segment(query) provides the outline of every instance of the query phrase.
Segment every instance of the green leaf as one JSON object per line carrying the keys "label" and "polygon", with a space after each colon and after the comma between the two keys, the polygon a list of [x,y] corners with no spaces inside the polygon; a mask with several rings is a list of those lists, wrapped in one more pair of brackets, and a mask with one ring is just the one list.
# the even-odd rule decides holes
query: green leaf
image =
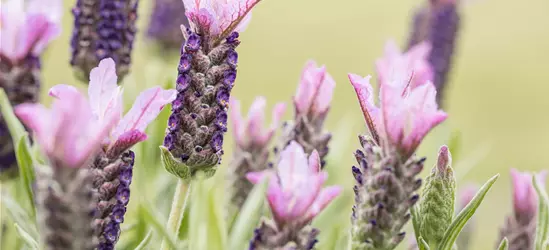
{"label": "green leaf", "polygon": [[[208,218],[209,224],[213,227],[209,228],[209,235],[216,235],[218,239],[215,241],[216,247],[211,247],[208,249],[220,249],[218,250],[226,249],[228,238],[228,230],[226,218],[224,213],[225,211],[224,198],[218,198],[215,186],[213,184],[208,192],[209,196],[209,214]],[[224,183],[222,182],[217,182],[213,179],[208,181],[210,183]]]}
{"label": "green leaf", "polygon": [[28,143],[28,139],[26,131],[23,136],[19,139],[16,145],[16,156],[20,172],[22,184],[27,195],[28,201],[31,208],[32,217],[35,218],[35,214],[36,214],[34,198],[32,188],[32,184],[35,178],[34,169],[34,163]]}
{"label": "green leaf", "polygon": [[416,243],[417,241],[419,245],[421,235],[420,234],[421,218],[418,203],[410,208],[411,215],[412,217],[412,221],[414,232],[415,237],[416,239]]}
{"label": "green leaf", "polygon": [[268,181],[266,177],[261,183],[255,185],[245,202],[233,225],[229,238],[229,249],[244,249],[252,235],[254,230],[257,226],[262,214],[262,208],[265,203],[266,191]]}
{"label": "green leaf", "polygon": [[134,250],[139,250],[146,249],[147,245],[148,245],[152,237],[152,231],[153,230],[149,231],[145,237]]}
{"label": "green leaf", "polygon": [[499,177],[499,173],[487,181],[480,189],[469,203],[457,216],[446,231],[444,236],[437,249],[440,250],[451,250],[458,236],[463,228],[467,222],[474,214],[482,202],[485,196]]}
{"label": "green leaf", "polygon": [[31,236],[16,223],[14,223],[14,227],[15,227],[19,235],[24,242],[33,249],[39,249],[38,246],[39,246],[36,240],[31,237],[33,236]]}
{"label": "green leaf", "polygon": [[196,180],[193,180],[195,187],[192,191],[191,198],[189,229],[189,249],[198,250],[208,250],[209,245],[207,244],[210,240],[208,236],[208,220],[207,216],[208,212],[208,199],[204,198],[209,196],[206,191],[205,182],[200,174]]}
{"label": "green leaf", "polygon": [[427,244],[423,238],[424,237],[419,236],[417,243],[420,250],[430,250],[430,248],[428,244]]}
{"label": "green leaf", "polygon": [[145,203],[141,203],[139,209],[140,212],[143,219],[156,230],[156,231],[168,244],[171,249],[177,249],[176,246],[177,246],[176,241],[176,237],[166,230],[165,223],[161,222],[157,219],[162,217],[155,211],[150,207],[145,205]]}
{"label": "green leaf", "polygon": [[0,109],[10,133],[15,142],[20,138],[26,133],[24,126],[23,126],[15,115],[11,104],[3,88],[0,88]]}
{"label": "green leaf", "polygon": [[15,223],[21,226],[25,231],[29,232],[32,236],[36,238],[38,237],[38,233],[35,227],[35,225],[32,221],[30,217],[27,213],[25,209],[24,209],[7,193],[2,193],[0,196],[2,204],[8,211],[11,215],[11,217]]}
{"label": "green leaf", "polygon": [[181,178],[185,180],[189,180],[191,177],[191,171],[188,166],[187,166],[174,157],[171,153],[166,147],[162,146],[160,146],[161,154],[161,160],[163,165],[168,172],[174,175],[179,178]]}
{"label": "green leaf", "polygon": [[535,250],[544,250],[544,245],[543,247],[545,241],[549,240],[549,199],[544,187],[541,184],[536,175],[532,175],[532,182],[538,196],[538,212],[536,229],[535,242],[534,247],[535,245]]}
{"label": "green leaf", "polygon": [[508,245],[508,241],[507,237],[504,237],[502,241],[501,241],[499,245],[498,250],[508,250],[509,246]]}

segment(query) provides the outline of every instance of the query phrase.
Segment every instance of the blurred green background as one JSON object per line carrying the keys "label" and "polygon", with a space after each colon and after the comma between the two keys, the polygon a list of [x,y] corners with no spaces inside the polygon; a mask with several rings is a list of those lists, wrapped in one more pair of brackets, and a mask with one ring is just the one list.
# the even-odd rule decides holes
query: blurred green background
{"label": "blurred green background", "polygon": [[[470,182],[481,184],[496,173],[502,173],[500,178],[477,212],[478,226],[473,249],[493,249],[503,217],[511,211],[511,201],[509,168],[537,171],[548,168],[549,120],[547,91],[549,91],[549,0],[530,0],[526,2],[507,0],[489,0],[473,1],[467,0],[462,3],[461,13],[463,22],[450,84],[447,90],[447,110],[450,118],[427,137],[417,154],[428,157],[428,169],[433,163],[439,146],[445,142],[449,132],[456,129],[461,130],[463,141],[462,158],[488,147],[488,152],[468,174],[463,170],[464,179],[459,182],[458,187]],[[292,118],[291,99],[295,91],[302,68],[308,59],[314,59],[320,64],[325,64],[337,83],[331,111],[326,125],[329,130],[334,131],[334,141],[339,142],[331,147],[337,154],[331,156],[329,166],[330,182],[345,185],[349,200],[353,183],[350,168],[355,163],[352,153],[358,146],[357,135],[365,131],[363,120],[354,92],[346,77],[348,71],[363,75],[374,74],[373,61],[382,55],[384,43],[392,38],[402,45],[406,43],[412,11],[422,1],[372,0],[265,0],[256,7],[251,24],[241,37],[238,78],[232,95],[241,100],[244,108],[249,106],[257,94],[268,97],[269,109],[277,102],[284,101],[290,106],[286,113],[287,120]],[[152,2],[141,0],[139,8],[140,33],[134,49],[132,70],[124,83],[127,103],[145,86],[160,85],[176,76],[177,60],[163,61],[154,45],[144,37]],[[54,84],[65,83],[85,87],[73,77],[69,61],[69,43],[73,22],[70,10],[75,1],[64,1],[63,34],[50,47],[43,61],[44,79],[43,101],[48,103],[47,89]],[[224,163],[229,163],[233,141],[229,132],[225,142],[226,151]],[[350,203],[340,209],[341,220],[349,221]],[[137,182],[132,185],[149,186],[154,184]],[[176,50],[172,57],[179,56]],[[223,169],[217,174],[224,174]]]}

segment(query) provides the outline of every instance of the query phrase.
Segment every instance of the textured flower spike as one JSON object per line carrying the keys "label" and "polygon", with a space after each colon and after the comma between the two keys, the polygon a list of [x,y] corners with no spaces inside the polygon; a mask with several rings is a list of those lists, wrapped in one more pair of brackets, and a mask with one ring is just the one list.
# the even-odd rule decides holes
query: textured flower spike
{"label": "textured flower spike", "polygon": [[[467,223],[459,235],[456,242],[459,250],[468,250],[470,247],[476,227],[476,219],[475,221],[476,216],[473,216]],[[456,213],[457,214],[472,200],[479,189],[479,186],[474,184],[469,184],[463,188],[458,191],[458,202],[457,206]]]}
{"label": "textured flower spike", "polygon": [[[40,90],[40,55],[49,43],[60,34],[60,22],[62,5],[61,1],[55,0],[46,2],[38,0],[28,1],[26,10],[22,0],[11,0],[2,2],[2,7],[0,11],[0,88],[4,89],[12,106],[29,102],[33,103],[38,101]],[[0,178],[11,178],[17,173],[16,160],[11,138],[3,117],[0,114]]]}
{"label": "textured flower spike", "polygon": [[76,74],[83,82],[87,82],[90,76],[90,71],[97,66],[100,60],[107,58],[113,58],[117,67],[116,71],[120,82],[129,71],[131,60],[131,53],[136,31],[136,24],[138,0],[78,0],[72,11],[74,18],[74,28],[71,41],[72,55],[70,63],[76,69]]}
{"label": "textured flower spike", "polygon": [[314,248],[318,231],[307,226],[333,199],[339,195],[342,189],[337,186],[322,188],[323,183],[327,180],[327,173],[320,171],[320,159],[317,152],[313,151],[307,161],[307,155],[301,145],[293,141],[281,152],[280,159],[275,170],[266,170],[262,172],[254,172],[247,175],[248,179],[255,184],[259,183],[263,178],[269,178],[267,197],[273,216],[273,222],[263,222],[255,232],[255,236],[250,243],[250,249],[260,250],[275,249],[288,249],[309,250]]}
{"label": "textured flower spike", "polygon": [[[176,90],[164,90],[159,87],[153,87],[142,92],[137,98],[129,112],[123,117],[114,129],[110,131],[109,136],[104,137],[102,141],[102,148],[96,156],[92,164],[93,187],[98,196],[98,202],[95,212],[94,229],[99,241],[98,250],[114,249],[120,232],[120,225],[124,220],[124,216],[129,198],[135,154],[129,149],[138,142],[144,141],[147,137],[145,130],[148,124],[156,118],[164,106],[174,100],[176,95]],[[106,117],[122,113],[122,90],[117,84],[116,68],[113,60],[109,58],[101,61],[98,66],[91,71],[88,91],[89,99],[95,119],[99,122],[104,122]],[[50,91],[50,95],[62,99],[74,92],[76,88],[66,85],[56,85]]]}
{"label": "textured flower spike", "polygon": [[[512,169],[511,174],[513,186],[513,215],[507,217],[506,223],[500,232],[500,242],[503,237],[507,237],[509,241],[509,250],[530,249],[534,249],[534,241],[536,226],[537,205],[538,199],[532,183],[532,174],[525,172],[520,172],[516,169]],[[536,176],[543,185],[549,171],[543,171]]]}
{"label": "textured flower spike", "polygon": [[302,72],[301,79],[294,100],[295,114],[293,122],[286,122],[283,126],[283,132],[280,145],[275,150],[281,150],[294,140],[303,146],[307,155],[316,150],[320,154],[322,166],[325,166],[325,157],[328,153],[328,144],[331,138],[331,133],[324,131],[323,123],[329,110],[334,88],[335,88],[335,82],[331,75],[326,72],[325,66],[318,67],[315,61],[308,61]]}
{"label": "textured flower spike", "polygon": [[184,41],[183,35],[181,32],[180,25],[189,26],[188,18],[181,13],[185,13],[185,7],[181,0],[156,0],[154,6],[147,32],[148,37],[161,44],[163,48],[175,49],[179,49]]}
{"label": "textured flower spike", "polygon": [[429,62],[433,65],[434,71],[434,79],[433,81],[438,92],[437,98],[437,102],[442,105],[444,91],[447,84],[447,80],[451,67],[455,48],[460,27],[460,15],[458,9],[459,0],[430,0],[415,12],[412,24],[408,47],[410,49],[422,41],[429,41],[433,47],[428,57]]}
{"label": "textured flower spike", "polygon": [[420,229],[420,234],[430,246],[437,246],[443,238],[447,228],[452,222],[454,214],[455,191],[456,185],[454,173],[451,164],[451,155],[447,146],[442,146],[439,151],[438,160],[430,175],[427,177],[423,192],[423,197],[420,203],[420,210],[422,215]]}
{"label": "textured flower spike", "polygon": [[236,30],[242,31],[247,20],[249,21],[249,13],[258,0],[220,0],[216,1],[198,0],[183,0],[190,23],[190,28],[185,30],[183,25],[182,30],[187,40],[182,47],[176,83],[178,94],[176,99],[172,104],[172,113],[169,118],[163,147],[161,147],[164,166],[171,173],[183,179],[190,178],[198,171],[206,172],[206,177],[212,176],[221,160],[224,134],[227,130],[227,114],[230,94],[236,80],[238,55],[235,49],[240,43]]}
{"label": "textured flower spike", "polygon": [[77,91],[66,92],[63,99],[55,100],[51,110],[46,108],[39,104],[20,104],[15,109],[15,113],[21,121],[33,131],[42,150],[48,159],[49,165],[36,168],[37,178],[35,193],[38,207],[40,225],[42,226],[44,245],[47,249],[79,249],[88,250],[95,249],[97,240],[91,227],[96,201],[92,186],[92,176],[88,166],[95,154],[100,150],[102,139],[106,137],[119,119],[120,113],[113,113],[100,122],[93,115],[92,110],[84,96]]}
{"label": "textured flower spike", "polygon": [[246,178],[246,174],[250,172],[256,172],[268,169],[269,150],[268,145],[272,138],[280,120],[285,110],[285,103],[279,103],[273,108],[271,126],[266,129],[262,128],[264,121],[264,116],[266,101],[265,97],[257,97],[250,108],[247,118],[243,118],[240,112],[240,102],[233,99],[230,100],[231,110],[231,119],[234,127],[233,132],[233,137],[235,138],[236,144],[234,156],[229,167],[228,175],[229,187],[232,191],[230,201],[231,201],[230,216],[239,212],[253,186]]}

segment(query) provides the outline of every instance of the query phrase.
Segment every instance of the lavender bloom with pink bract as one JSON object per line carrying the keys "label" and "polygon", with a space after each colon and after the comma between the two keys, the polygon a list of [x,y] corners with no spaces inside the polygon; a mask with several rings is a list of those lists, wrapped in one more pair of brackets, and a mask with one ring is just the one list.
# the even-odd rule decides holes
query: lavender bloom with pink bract
{"label": "lavender bloom with pink bract", "polygon": [[253,172],[262,171],[268,168],[269,150],[268,145],[273,136],[281,118],[284,113],[286,104],[282,103],[276,104],[272,112],[272,124],[268,127],[263,129],[266,101],[265,97],[257,97],[251,106],[246,118],[242,117],[240,109],[240,101],[233,99],[230,100],[231,109],[230,114],[233,127],[233,135],[236,143],[234,156],[229,166],[228,179],[231,197],[231,202],[230,215],[234,215],[238,213],[248,196],[253,186],[246,178],[246,173]]}
{"label": "lavender bloom with pink bract", "polygon": [[175,168],[184,168],[185,171],[172,170],[171,166],[167,168],[169,172],[181,178],[188,178],[194,176],[197,171],[204,171],[208,177],[214,174],[217,166],[221,160],[224,135],[227,130],[227,115],[231,91],[234,86],[237,74],[238,55],[235,49],[240,43],[237,31],[243,31],[246,24],[250,19],[250,11],[260,1],[256,0],[231,0],[225,1],[183,0],[190,23],[190,28],[181,27],[186,41],[182,47],[176,83],[177,97],[172,104],[172,113],[169,118],[163,148],[164,152],[168,150],[170,155],[164,156],[174,159]]}
{"label": "lavender bloom with pink bract", "polygon": [[317,152],[313,151],[308,158],[302,146],[293,140],[280,155],[280,160],[274,170],[268,170],[250,173],[247,176],[250,181],[257,184],[264,178],[269,178],[267,197],[273,216],[274,223],[264,222],[256,232],[250,244],[250,249],[281,249],[292,244],[299,249],[313,249],[318,230],[310,229],[306,227],[331,201],[341,193],[342,189],[336,186],[321,188],[328,176],[320,170],[320,158]]}
{"label": "lavender bloom with pink bract", "polygon": [[302,145],[306,153],[309,154],[315,150],[320,154],[322,166],[325,166],[325,158],[329,151],[328,144],[331,138],[331,134],[325,131],[323,124],[329,110],[335,86],[335,82],[331,75],[327,72],[325,66],[317,66],[317,63],[311,60],[307,62],[302,72],[301,79],[297,89],[296,94],[293,99],[295,111],[294,120],[284,124],[283,129],[283,134],[280,140],[280,144],[275,150],[279,151],[285,148],[291,141],[295,141]]}
{"label": "lavender bloom with pink bract", "polygon": [[49,166],[35,168],[37,178],[35,191],[37,205],[39,209],[39,220],[42,228],[44,244],[47,249],[79,249],[90,250],[95,248],[97,242],[93,230],[90,226],[93,220],[92,213],[95,207],[96,203],[92,186],[92,175],[87,167],[92,160],[96,153],[100,151],[102,142],[119,120],[120,113],[114,112],[100,120],[95,119],[92,109],[84,96],[77,91],[65,92],[62,99],[55,100],[50,110],[39,104],[20,104],[15,109],[15,113],[23,123],[33,131],[37,142],[48,160]]}
{"label": "lavender bloom with pink bract", "polygon": [[[0,13],[0,88],[4,89],[10,102],[14,106],[22,103],[37,102],[40,94],[40,77],[41,73],[40,56],[49,43],[61,33],[60,24],[62,4],[57,0],[45,2],[38,0],[28,1],[25,9],[23,0],[10,0],[2,2],[2,7]],[[18,170],[11,137],[4,120],[0,114],[0,179],[16,177]]]}
{"label": "lavender bloom with pink bract", "polygon": [[[98,202],[95,212],[94,229],[99,241],[98,250],[114,249],[120,233],[120,225],[124,220],[124,216],[129,199],[135,154],[129,149],[136,144],[147,139],[145,132],[146,126],[156,118],[164,106],[174,100],[176,96],[176,90],[164,90],[159,87],[152,87],[142,92],[137,98],[132,107],[128,112],[109,133],[102,141],[102,148],[96,156],[91,166],[93,178],[93,186],[98,195]],[[89,100],[95,119],[100,122],[114,114],[122,114],[122,89],[117,84],[116,66],[112,58],[102,59],[99,66],[91,70],[88,90]],[[63,100],[67,95],[76,91],[74,87],[66,85],[56,85],[50,91],[50,95]]]}
{"label": "lavender bloom with pink bract", "polygon": [[[500,238],[496,245],[505,237],[507,237],[509,242],[509,250],[527,250],[534,249],[534,243],[536,227],[536,218],[538,207],[538,198],[532,182],[532,174],[527,172],[521,172],[515,169],[511,169],[511,173],[513,188],[513,214],[507,217],[506,222],[500,231]],[[548,171],[542,171],[536,176],[539,182],[544,186]]]}

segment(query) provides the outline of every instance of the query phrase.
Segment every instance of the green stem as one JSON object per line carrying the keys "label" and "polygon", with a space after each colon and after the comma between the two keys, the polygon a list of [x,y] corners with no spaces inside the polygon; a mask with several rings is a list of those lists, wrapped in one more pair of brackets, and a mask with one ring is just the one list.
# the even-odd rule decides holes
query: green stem
{"label": "green stem", "polygon": [[[179,178],[176,190],[174,196],[170,213],[167,224],[167,232],[174,232],[174,235],[179,235],[179,230],[184,214],[186,205],[190,194],[191,186],[191,182]],[[161,246],[160,250],[170,250],[169,245],[166,240],[163,240]]]}

